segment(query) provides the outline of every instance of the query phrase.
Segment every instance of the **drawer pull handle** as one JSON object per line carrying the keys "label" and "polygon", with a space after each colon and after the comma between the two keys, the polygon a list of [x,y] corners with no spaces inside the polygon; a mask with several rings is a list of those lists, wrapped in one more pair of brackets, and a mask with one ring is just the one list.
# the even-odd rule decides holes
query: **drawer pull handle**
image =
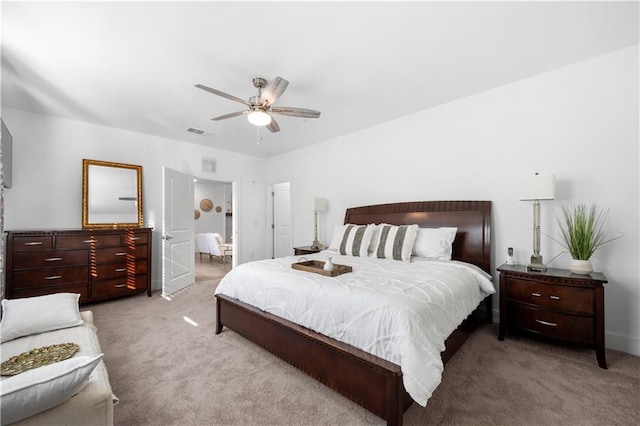
{"label": "drawer pull handle", "polygon": [[32,246],[41,245],[44,243],[40,241],[35,241],[37,242],[28,242],[23,244],[26,246]]}
{"label": "drawer pull handle", "polygon": [[55,275],[53,276],[48,276],[43,278],[46,280],[51,280],[63,278],[62,277],[61,275]]}
{"label": "drawer pull handle", "polygon": [[113,287],[117,288],[122,288],[127,286],[127,284],[125,283],[123,284],[118,284]]}
{"label": "drawer pull handle", "polygon": [[551,294],[550,299],[556,300],[560,300],[560,297],[558,296],[552,295]]}
{"label": "drawer pull handle", "polygon": [[535,319],[536,322],[541,324],[544,325],[548,326],[557,327],[558,324],[556,323],[546,321],[542,320]]}
{"label": "drawer pull handle", "polygon": [[61,257],[53,257],[45,259],[46,262],[59,261],[63,260],[62,259]]}
{"label": "drawer pull handle", "polygon": [[530,293],[533,295],[531,296],[537,297],[541,297],[541,294],[536,292]]}
{"label": "drawer pull handle", "polygon": [[134,241],[137,240],[141,239],[139,238],[141,237],[131,237],[130,239]]}
{"label": "drawer pull handle", "polygon": [[98,241],[95,239],[88,239],[90,240],[85,240],[82,242],[87,243],[95,243]]}
{"label": "drawer pull handle", "polygon": [[126,255],[126,252],[119,252],[114,255],[118,256],[122,256]]}
{"label": "drawer pull handle", "polygon": [[126,268],[119,268],[115,269],[115,272],[122,272],[126,271]]}

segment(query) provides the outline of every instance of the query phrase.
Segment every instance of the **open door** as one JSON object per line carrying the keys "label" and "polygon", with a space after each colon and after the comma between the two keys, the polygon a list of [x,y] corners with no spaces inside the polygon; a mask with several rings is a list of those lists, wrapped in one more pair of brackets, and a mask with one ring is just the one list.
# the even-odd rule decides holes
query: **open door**
{"label": "open door", "polygon": [[163,171],[163,214],[162,243],[162,296],[166,297],[194,283],[195,279],[194,234],[194,219],[193,214],[194,196],[193,181],[192,177],[165,167]]}

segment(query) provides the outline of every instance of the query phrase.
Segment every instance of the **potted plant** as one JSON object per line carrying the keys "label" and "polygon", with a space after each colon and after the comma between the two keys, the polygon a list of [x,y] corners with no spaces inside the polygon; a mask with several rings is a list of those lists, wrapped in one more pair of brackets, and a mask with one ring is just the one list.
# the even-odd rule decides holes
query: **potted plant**
{"label": "potted plant", "polygon": [[593,269],[589,259],[599,247],[619,237],[605,239],[603,230],[606,220],[608,214],[608,210],[602,208],[595,204],[578,203],[571,207],[562,207],[562,216],[557,218],[562,238],[561,244],[568,250],[573,259],[569,266],[569,270],[574,273],[581,274],[589,274]]}

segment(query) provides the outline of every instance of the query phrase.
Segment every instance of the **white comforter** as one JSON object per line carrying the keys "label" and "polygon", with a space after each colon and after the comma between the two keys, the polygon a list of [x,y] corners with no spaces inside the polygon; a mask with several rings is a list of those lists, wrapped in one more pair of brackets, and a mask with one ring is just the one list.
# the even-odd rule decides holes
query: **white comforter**
{"label": "white comforter", "polygon": [[299,261],[300,257],[289,257],[252,262],[240,265],[229,272],[217,287],[216,294],[221,293],[345,343],[402,366],[404,387],[414,400],[423,406],[440,382],[443,368],[440,352],[444,350],[444,341],[477,306],[484,297],[495,292],[494,286],[485,273],[475,266],[460,262],[431,261],[423,260],[408,262],[337,255],[333,252],[325,251],[317,254],[304,256],[309,260],[325,260],[328,254],[333,256],[333,263],[353,266],[353,272],[333,277],[292,269],[290,264]]}

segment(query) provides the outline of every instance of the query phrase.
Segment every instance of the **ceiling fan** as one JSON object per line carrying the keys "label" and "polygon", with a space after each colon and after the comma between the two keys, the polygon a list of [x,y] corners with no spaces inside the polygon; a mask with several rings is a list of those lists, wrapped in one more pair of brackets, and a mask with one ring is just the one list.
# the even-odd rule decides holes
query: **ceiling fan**
{"label": "ceiling fan", "polygon": [[292,107],[277,107],[272,105],[284,92],[288,86],[289,82],[281,77],[277,77],[267,84],[265,78],[257,77],[252,80],[253,84],[258,90],[258,95],[252,97],[247,101],[237,97],[201,84],[196,84],[195,87],[217,95],[246,105],[248,109],[223,115],[211,119],[217,121],[244,115],[247,115],[248,121],[257,126],[264,126],[273,133],[278,132],[280,129],[278,124],[271,114],[279,114],[289,116],[307,118],[317,118],[321,115],[319,111],[308,109]]}

